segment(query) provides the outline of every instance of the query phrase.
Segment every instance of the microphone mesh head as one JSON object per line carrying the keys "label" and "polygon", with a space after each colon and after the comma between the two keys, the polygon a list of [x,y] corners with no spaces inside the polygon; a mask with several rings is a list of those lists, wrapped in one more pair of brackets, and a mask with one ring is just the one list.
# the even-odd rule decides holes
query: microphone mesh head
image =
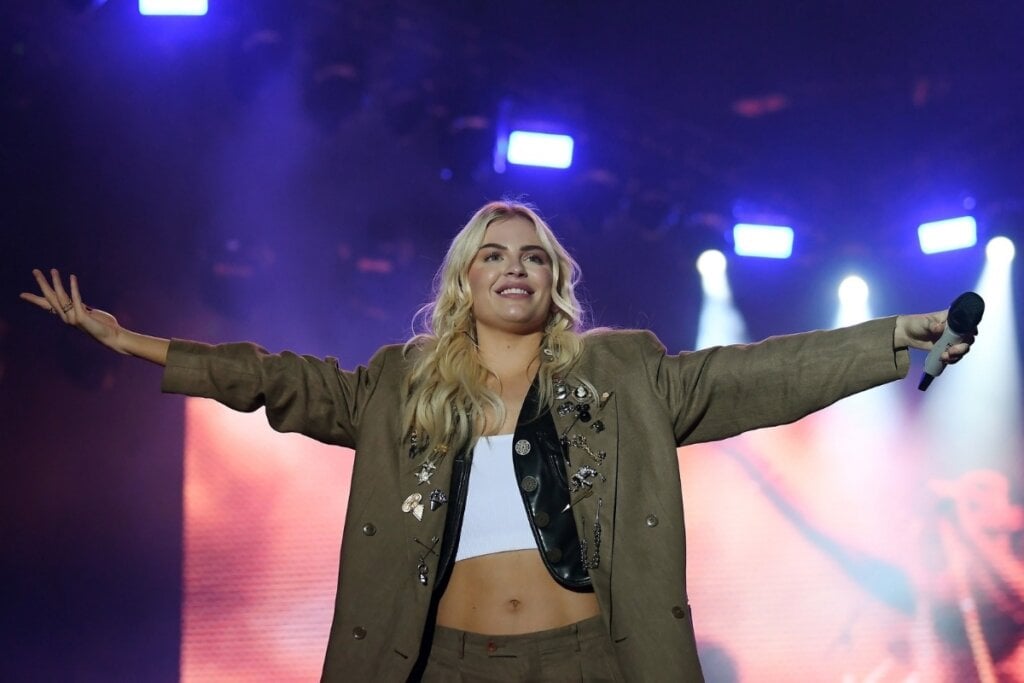
{"label": "microphone mesh head", "polygon": [[947,324],[954,332],[961,333],[977,334],[977,327],[983,316],[985,305],[983,299],[977,294],[973,292],[965,292],[955,299],[949,309]]}

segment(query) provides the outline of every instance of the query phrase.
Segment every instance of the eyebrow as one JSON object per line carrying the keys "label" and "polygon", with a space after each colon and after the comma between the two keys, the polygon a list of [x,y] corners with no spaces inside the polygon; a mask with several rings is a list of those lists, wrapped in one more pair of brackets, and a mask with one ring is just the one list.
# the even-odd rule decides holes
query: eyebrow
{"label": "eyebrow", "polygon": [[[507,246],[495,243],[486,243],[479,247],[478,251],[490,248],[494,248],[506,251],[510,250]],[[543,247],[538,245],[524,245],[519,251],[543,251],[547,253]]]}

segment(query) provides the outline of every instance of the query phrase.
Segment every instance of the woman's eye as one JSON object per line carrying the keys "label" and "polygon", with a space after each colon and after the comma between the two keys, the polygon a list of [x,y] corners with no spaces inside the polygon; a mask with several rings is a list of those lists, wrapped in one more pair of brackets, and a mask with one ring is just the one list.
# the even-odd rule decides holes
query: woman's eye
{"label": "woman's eye", "polygon": [[539,254],[534,253],[527,255],[526,259],[531,261],[535,263],[543,265],[546,261],[544,257]]}
{"label": "woman's eye", "polygon": [[484,256],[484,262],[496,260],[500,258],[500,254],[497,252],[493,252]]}

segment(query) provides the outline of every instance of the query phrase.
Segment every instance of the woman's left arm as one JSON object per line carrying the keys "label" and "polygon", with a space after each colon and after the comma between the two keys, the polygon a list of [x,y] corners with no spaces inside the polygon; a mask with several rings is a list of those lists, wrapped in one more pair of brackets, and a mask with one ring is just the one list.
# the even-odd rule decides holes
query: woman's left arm
{"label": "woman's left arm", "polygon": [[[789,423],[827,406],[844,397],[905,376],[910,366],[908,348],[930,350],[945,328],[946,311],[928,314],[900,316],[874,320],[847,328],[773,337],[755,344],[727,346],[676,355],[665,355],[664,348],[645,344],[644,364],[656,394],[661,396],[673,422],[678,445],[722,439],[753,429]],[[943,352],[944,362],[956,362],[965,355],[973,339],[967,339]]]}

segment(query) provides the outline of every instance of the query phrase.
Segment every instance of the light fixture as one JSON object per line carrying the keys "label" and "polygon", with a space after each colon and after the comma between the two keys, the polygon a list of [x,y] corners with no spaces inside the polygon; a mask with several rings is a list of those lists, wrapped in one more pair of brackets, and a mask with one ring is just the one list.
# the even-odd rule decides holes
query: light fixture
{"label": "light fixture", "polygon": [[786,259],[790,257],[792,253],[794,234],[793,229],[787,226],[769,225],[746,223],[739,223],[734,226],[733,231],[734,250],[737,255],[766,258]]}

